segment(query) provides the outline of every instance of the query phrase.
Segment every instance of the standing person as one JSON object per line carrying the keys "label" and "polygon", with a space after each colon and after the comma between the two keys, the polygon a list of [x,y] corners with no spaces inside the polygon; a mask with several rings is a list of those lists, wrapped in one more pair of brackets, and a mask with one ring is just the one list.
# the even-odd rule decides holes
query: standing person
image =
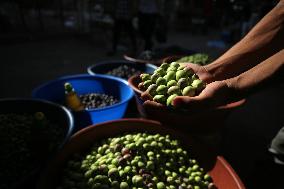
{"label": "standing person", "polygon": [[[282,189],[283,185],[284,161],[284,116],[279,113],[283,111],[283,96],[284,70],[284,0],[280,0],[278,4],[241,40],[224,54],[212,63],[205,66],[200,66],[192,64],[187,64],[202,80],[208,83],[206,87],[199,95],[194,97],[178,96],[173,100],[173,106],[191,110],[205,111],[211,108],[215,108],[243,98],[248,98],[247,102],[243,107],[243,112],[239,113],[240,117],[228,123],[224,133],[220,151],[224,156],[233,166],[249,189],[261,188]],[[190,114],[173,114],[163,105],[150,101],[145,101],[144,106],[147,114],[153,118],[174,126],[178,124],[185,127],[190,124]],[[257,95],[265,91],[264,95],[278,88],[277,92],[271,93],[265,97],[263,101],[258,101]]]}
{"label": "standing person", "polygon": [[144,50],[151,50],[153,46],[152,38],[155,30],[157,19],[160,9],[160,1],[158,0],[139,0],[138,11],[138,23],[139,31],[144,41]]}
{"label": "standing person", "polygon": [[135,12],[135,6],[136,8],[135,1],[133,0],[116,0],[115,3],[114,25],[113,31],[112,44],[112,50],[107,54],[109,55],[113,55],[116,53],[117,49],[117,45],[120,39],[121,33],[122,31],[126,31],[131,40],[132,48],[131,53],[135,55],[137,47],[136,42],[136,37],[134,28],[132,22]]}

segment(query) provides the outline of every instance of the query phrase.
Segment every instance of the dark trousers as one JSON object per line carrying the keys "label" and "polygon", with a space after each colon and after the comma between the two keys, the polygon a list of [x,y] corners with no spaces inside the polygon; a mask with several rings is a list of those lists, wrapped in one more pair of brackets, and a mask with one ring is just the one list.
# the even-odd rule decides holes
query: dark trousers
{"label": "dark trousers", "polygon": [[113,33],[113,51],[116,51],[117,47],[117,45],[120,39],[121,33],[123,30],[127,33],[130,38],[132,45],[133,51],[136,51],[136,38],[134,30],[132,23],[130,19],[116,19],[115,22]]}
{"label": "dark trousers", "polygon": [[138,17],[139,23],[139,28],[140,34],[143,39],[145,43],[144,49],[147,50],[151,50],[153,46],[152,37],[154,33],[156,24],[157,16],[157,14],[149,14],[139,13]]}

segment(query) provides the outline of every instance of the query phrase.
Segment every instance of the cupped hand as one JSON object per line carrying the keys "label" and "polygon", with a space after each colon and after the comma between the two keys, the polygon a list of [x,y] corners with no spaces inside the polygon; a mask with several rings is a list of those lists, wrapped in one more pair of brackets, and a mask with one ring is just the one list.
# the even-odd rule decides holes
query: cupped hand
{"label": "cupped hand", "polygon": [[216,108],[220,106],[225,105],[233,101],[234,101],[233,96],[233,91],[232,89],[228,87],[227,83],[224,81],[214,81],[216,82],[209,83],[201,93],[197,96],[192,97],[184,96],[179,96],[174,99],[173,102],[174,107],[177,107],[191,111],[197,111],[195,112],[201,111],[212,108]]}
{"label": "cupped hand", "polygon": [[[143,105],[148,118],[160,121],[161,122],[166,125],[177,126],[184,130],[197,131],[210,131],[218,129],[219,125],[212,124],[212,120],[223,119],[226,114],[231,110],[229,109],[216,108],[228,103],[230,100],[231,90],[228,86],[224,81],[217,81],[209,84],[206,87],[198,96],[192,97],[178,96],[174,99],[172,108],[168,108],[168,107],[159,103],[154,102],[150,100],[146,100]],[[203,118],[206,117],[206,119]]]}
{"label": "cupped hand", "polygon": [[206,83],[210,83],[214,81],[214,79],[213,75],[208,72],[205,67],[206,66],[202,66],[197,64],[189,63],[190,62],[186,63],[180,63],[180,65],[185,66],[192,69],[194,73],[196,73],[200,79],[204,81]]}

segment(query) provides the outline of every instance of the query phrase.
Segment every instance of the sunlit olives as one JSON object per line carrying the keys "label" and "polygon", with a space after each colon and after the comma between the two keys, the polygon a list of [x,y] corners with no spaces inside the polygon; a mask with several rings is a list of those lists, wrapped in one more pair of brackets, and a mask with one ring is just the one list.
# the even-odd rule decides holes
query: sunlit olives
{"label": "sunlit olives", "polygon": [[160,77],[156,80],[156,84],[159,86],[160,85],[166,85],[167,83],[166,79],[162,78],[164,77]]}
{"label": "sunlit olives", "polygon": [[195,91],[196,89],[195,88],[191,86],[189,86],[185,87],[182,91],[182,95],[185,96],[189,96],[190,97],[195,96]]}
{"label": "sunlit olives", "polygon": [[181,90],[188,86],[189,84],[189,82],[187,78],[182,78],[178,80],[177,85]]}
{"label": "sunlit olives", "polygon": [[165,104],[166,100],[166,99],[165,95],[155,95],[153,99],[153,101],[163,104]]}
{"label": "sunlit olives", "polygon": [[152,83],[152,81],[150,80],[148,80],[143,83],[143,87],[147,89]]}
{"label": "sunlit olives", "polygon": [[161,77],[160,74],[156,73],[155,72],[152,76],[151,74],[151,80],[153,83],[157,83],[156,82],[159,77]]}
{"label": "sunlit olives", "polygon": [[155,84],[151,84],[148,88],[147,90],[148,92],[151,96],[154,96],[158,93],[156,91],[158,87],[159,86]]}
{"label": "sunlit olives", "polygon": [[175,71],[171,71],[167,72],[167,73],[164,77],[166,80],[168,82],[172,80],[175,80],[176,75]]}
{"label": "sunlit olives", "polygon": [[185,65],[181,65],[177,62],[173,62],[171,63],[164,63],[159,67],[155,70],[153,74],[141,74],[140,77],[142,82],[138,84],[138,88],[143,91],[147,91],[147,96],[145,92],[142,100],[153,100],[156,102],[161,103],[168,106],[172,106],[173,95],[178,96],[187,96],[192,97],[198,95],[206,86],[206,85],[191,68]]}
{"label": "sunlit olives", "polygon": [[172,86],[176,86],[177,85],[177,81],[173,80],[169,80],[171,81],[167,82],[167,86],[168,88]]}
{"label": "sunlit olives", "polygon": [[177,96],[179,95],[174,94],[172,95],[167,98],[167,103],[166,101],[167,105],[167,106],[171,106],[172,104],[173,99]]}
{"label": "sunlit olives", "polygon": [[140,77],[142,81],[146,81],[151,79],[151,78],[150,74],[143,73],[145,74],[141,74]]}
{"label": "sunlit olives", "polygon": [[201,90],[202,90],[205,86],[203,81],[199,79],[195,79],[195,81],[194,79],[191,85],[196,88],[196,90],[200,91]]}
{"label": "sunlit olives", "polygon": [[173,86],[169,88],[167,92],[168,95],[174,95],[172,94],[180,95],[180,88],[177,86]]}
{"label": "sunlit olives", "polygon": [[157,94],[162,95],[166,95],[167,93],[168,87],[164,85],[159,85],[161,86],[158,86],[156,90]]}

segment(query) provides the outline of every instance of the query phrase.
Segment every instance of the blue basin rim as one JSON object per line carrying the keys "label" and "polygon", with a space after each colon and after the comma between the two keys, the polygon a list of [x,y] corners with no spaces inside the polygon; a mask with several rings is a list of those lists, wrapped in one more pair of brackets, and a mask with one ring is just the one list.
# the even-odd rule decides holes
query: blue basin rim
{"label": "blue basin rim", "polygon": [[114,76],[103,74],[98,74],[94,75],[86,74],[76,74],[78,75],[73,75],[60,77],[56,79],[43,84],[39,86],[32,91],[32,97],[34,98],[38,98],[36,95],[38,90],[52,84],[57,82],[61,80],[76,79],[92,78],[94,79],[98,78],[102,78],[106,79],[115,80],[125,84],[125,85],[129,86],[130,92],[129,97],[113,105],[101,108],[92,109],[92,111],[98,111],[107,109],[115,107],[127,102],[128,101],[134,96],[134,92],[132,88],[131,88],[126,80]]}

